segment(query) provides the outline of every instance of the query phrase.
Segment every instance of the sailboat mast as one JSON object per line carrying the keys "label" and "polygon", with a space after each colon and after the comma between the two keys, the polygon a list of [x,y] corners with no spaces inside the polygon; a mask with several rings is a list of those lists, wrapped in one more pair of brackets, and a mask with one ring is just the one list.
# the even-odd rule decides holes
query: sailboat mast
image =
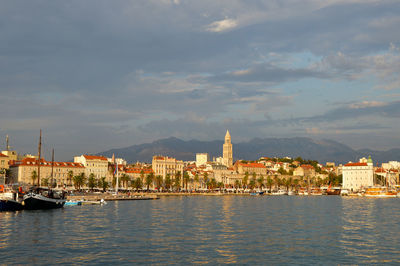
{"label": "sailboat mast", "polygon": [[53,186],[53,178],[54,164],[54,149],[52,149],[52,163],[51,167],[52,165],[51,172],[51,176],[50,185]]}
{"label": "sailboat mast", "polygon": [[38,181],[37,185],[40,186],[40,171],[41,155],[41,144],[42,132],[40,128],[40,135],[38,149],[38,174],[37,172],[38,176]]}

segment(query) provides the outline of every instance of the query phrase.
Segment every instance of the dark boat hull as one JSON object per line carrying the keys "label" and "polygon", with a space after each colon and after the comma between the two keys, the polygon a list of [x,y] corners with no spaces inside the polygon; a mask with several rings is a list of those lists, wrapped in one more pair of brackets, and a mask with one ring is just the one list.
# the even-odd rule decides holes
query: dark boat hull
{"label": "dark boat hull", "polygon": [[23,207],[21,203],[10,199],[1,199],[0,202],[0,211],[18,211],[23,209]]}
{"label": "dark boat hull", "polygon": [[328,196],[329,195],[340,195],[341,191],[341,189],[337,189],[333,190],[329,190],[326,192]]}
{"label": "dark boat hull", "polygon": [[64,199],[58,199],[48,198],[38,194],[32,194],[25,196],[23,201],[22,204],[25,210],[30,210],[51,209],[62,208],[64,205],[66,200]]}

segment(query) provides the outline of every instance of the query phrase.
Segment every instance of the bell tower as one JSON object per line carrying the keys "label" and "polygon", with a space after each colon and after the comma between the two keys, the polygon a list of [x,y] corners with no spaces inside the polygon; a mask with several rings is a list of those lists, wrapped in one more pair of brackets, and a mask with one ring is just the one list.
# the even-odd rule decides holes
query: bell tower
{"label": "bell tower", "polygon": [[223,145],[223,160],[224,164],[228,167],[232,167],[233,165],[233,155],[232,148],[231,137],[228,129],[225,136],[225,142]]}

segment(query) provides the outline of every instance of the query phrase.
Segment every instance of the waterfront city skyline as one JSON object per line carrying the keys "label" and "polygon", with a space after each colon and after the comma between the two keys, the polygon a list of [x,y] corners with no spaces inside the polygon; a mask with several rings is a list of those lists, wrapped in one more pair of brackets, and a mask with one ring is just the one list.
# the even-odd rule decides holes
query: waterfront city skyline
{"label": "waterfront city skyline", "polygon": [[77,154],[101,152],[113,148],[124,147],[173,136],[183,139],[219,140],[228,128],[237,142],[259,137],[310,137],[316,139],[328,138],[356,148],[367,148],[383,150],[399,146],[400,86],[400,37],[396,32],[400,25],[400,3],[393,1],[236,1],[202,1],[197,3],[180,0],[168,1],[145,1],[147,2],[106,1],[64,2],[42,1],[38,4],[27,1],[2,2],[0,21],[0,69],[0,134],[2,147],[6,134],[10,135],[10,146],[22,153],[35,153],[39,128],[44,129],[44,142],[50,150],[54,146],[58,158],[67,160]]}

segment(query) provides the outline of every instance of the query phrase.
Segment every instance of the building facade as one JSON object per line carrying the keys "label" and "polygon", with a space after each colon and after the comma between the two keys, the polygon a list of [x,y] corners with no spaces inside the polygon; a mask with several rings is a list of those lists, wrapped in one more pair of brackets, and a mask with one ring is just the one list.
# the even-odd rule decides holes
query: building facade
{"label": "building facade", "polygon": [[233,149],[231,141],[231,137],[229,131],[227,130],[225,137],[225,142],[223,145],[223,164],[227,166],[228,167],[232,167],[233,165]]}
{"label": "building facade", "polygon": [[360,162],[356,163],[349,162],[342,167],[343,181],[342,187],[353,191],[358,191],[364,188],[374,185],[374,174],[373,163],[371,158],[367,159],[369,160],[360,159]]}
{"label": "building facade", "polygon": [[[73,183],[69,176],[69,172],[72,171],[73,176],[78,175],[84,173],[85,169],[83,164],[79,163],[65,162],[54,162],[52,167],[52,162],[45,161],[44,159],[41,159],[40,170],[40,179],[41,185],[46,178],[50,184],[52,176],[52,169],[53,167],[53,182],[60,188],[72,185]],[[37,185],[37,180],[32,179],[33,172],[38,172],[38,160],[34,158],[26,158],[20,161],[13,161],[10,167],[10,183],[17,183],[23,185]]]}
{"label": "building facade", "polygon": [[204,165],[208,163],[206,162],[209,162],[209,157],[208,153],[196,153],[196,166]]}
{"label": "building facade", "polygon": [[88,155],[80,155],[82,156],[78,156],[74,157],[74,162],[83,164],[85,168],[85,176],[88,177],[93,173],[95,178],[99,179],[103,177],[109,177],[108,172],[108,162],[107,158],[102,156]]}
{"label": "building facade", "polygon": [[153,171],[156,176],[159,175],[163,177],[164,180],[166,176],[169,173],[171,177],[175,176],[176,173],[180,172],[181,175],[183,175],[183,171],[184,165],[183,161],[173,158],[165,156],[153,156],[152,163],[152,167]]}

